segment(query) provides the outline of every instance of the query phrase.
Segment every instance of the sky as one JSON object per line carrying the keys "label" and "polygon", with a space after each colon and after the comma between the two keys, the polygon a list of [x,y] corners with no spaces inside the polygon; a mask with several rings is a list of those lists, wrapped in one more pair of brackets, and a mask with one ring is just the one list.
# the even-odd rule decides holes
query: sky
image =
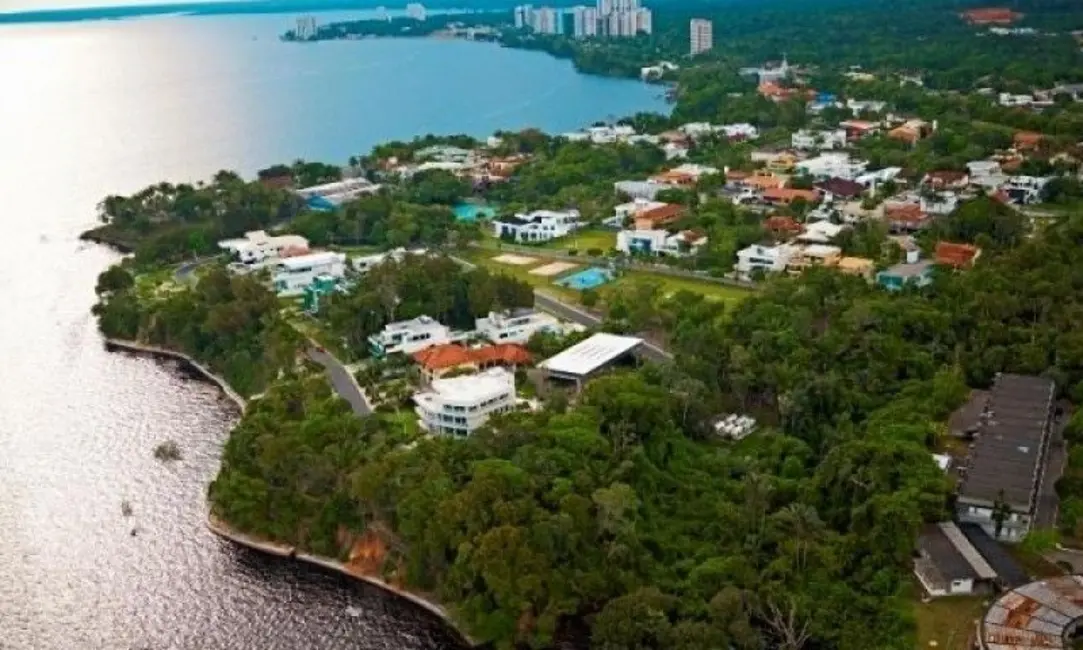
{"label": "sky", "polygon": [[[0,0],[0,13],[5,12],[90,7],[125,6],[169,3],[165,0]],[[206,2],[214,0],[182,0],[186,2]]]}

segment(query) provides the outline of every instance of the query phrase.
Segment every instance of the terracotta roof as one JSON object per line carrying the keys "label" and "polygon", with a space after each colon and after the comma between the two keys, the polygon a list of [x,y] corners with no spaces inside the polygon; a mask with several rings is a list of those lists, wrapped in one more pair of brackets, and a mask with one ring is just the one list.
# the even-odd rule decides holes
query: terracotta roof
{"label": "terracotta roof", "polygon": [[725,176],[727,180],[744,180],[748,178],[752,175],[752,173],[739,170],[731,170],[726,172]]}
{"label": "terracotta roof", "polygon": [[966,11],[961,14],[962,18],[968,22],[975,25],[992,24],[1010,24],[1022,17],[1022,14],[1015,12],[1008,8],[1000,7],[995,7],[991,8],[977,8]]}
{"label": "terracotta roof", "polygon": [[885,204],[884,211],[885,218],[892,221],[908,223],[913,224],[923,222],[927,217],[918,204],[908,203],[900,204]]}
{"label": "terracotta roof", "polygon": [[529,364],[532,360],[530,353],[522,345],[505,343],[469,349],[459,344],[450,344],[436,345],[417,352],[412,355],[417,364],[429,370],[444,370],[473,364],[486,365],[494,364],[517,365]]}
{"label": "terracotta roof", "polygon": [[850,129],[858,131],[872,131],[880,127],[879,123],[862,120],[847,120],[849,121],[840,122],[839,126],[845,129]]}
{"label": "terracotta roof", "polygon": [[689,172],[674,170],[669,170],[651,177],[653,180],[663,183],[688,184],[696,183],[697,176]]}
{"label": "terracotta roof", "polygon": [[803,231],[803,226],[790,216],[776,215],[770,217],[764,221],[764,228],[769,231],[777,233],[798,233]]}
{"label": "terracotta roof", "polygon": [[1017,147],[1026,148],[1033,148],[1038,146],[1044,140],[1045,136],[1039,132],[1022,131],[1014,133],[1013,142]]}
{"label": "terracotta roof", "polygon": [[805,201],[812,202],[819,200],[819,193],[814,190],[804,190],[789,188],[776,187],[764,190],[763,197],[765,200],[789,203],[798,199],[804,199]]}
{"label": "terracotta roof", "polygon": [[469,350],[459,344],[443,344],[429,347],[412,354],[414,361],[429,370],[441,370],[470,364],[474,362],[474,357]]}
{"label": "terracotta roof", "polygon": [[875,264],[871,259],[856,257],[841,257],[838,263],[837,267],[844,272],[861,273],[869,272],[874,269]]}
{"label": "terracotta roof", "polygon": [[915,128],[911,126],[903,125],[890,130],[887,135],[890,139],[902,140],[913,143],[921,138],[921,133]]}
{"label": "terracotta roof", "polygon": [[661,206],[640,211],[634,215],[633,219],[636,221],[644,220],[649,222],[653,225],[662,225],[673,221],[680,217],[684,210],[684,206],[677,204],[666,204]]}
{"label": "terracotta roof", "polygon": [[853,198],[862,195],[866,190],[865,186],[854,181],[840,178],[832,178],[815,185],[819,189],[846,198]]}
{"label": "terracotta roof", "polygon": [[970,266],[980,254],[980,248],[971,245],[965,244],[946,242],[941,241],[937,243],[934,256],[936,263],[959,268]]}
{"label": "terracotta roof", "polygon": [[707,233],[700,229],[688,229],[678,233],[681,238],[685,243],[690,245],[701,241],[707,239]]}
{"label": "terracotta roof", "polygon": [[743,183],[748,186],[763,190],[775,188],[780,188],[784,183],[784,179],[771,175],[767,175],[755,174],[744,179]]}
{"label": "terracotta roof", "polygon": [[932,183],[943,185],[949,185],[963,183],[969,178],[967,172],[952,170],[936,170],[926,174],[926,179]]}

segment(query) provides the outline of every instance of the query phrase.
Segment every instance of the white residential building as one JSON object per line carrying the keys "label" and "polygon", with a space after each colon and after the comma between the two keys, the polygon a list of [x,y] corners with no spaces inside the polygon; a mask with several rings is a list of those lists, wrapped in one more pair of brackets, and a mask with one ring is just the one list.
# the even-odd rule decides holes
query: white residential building
{"label": "white residential building", "polygon": [[595,7],[583,6],[577,6],[572,9],[573,21],[573,36],[578,39],[594,37],[598,35],[598,28],[599,16],[598,11]]}
{"label": "white residential building", "polygon": [[524,344],[535,334],[542,331],[551,332],[563,332],[563,327],[559,320],[548,314],[530,309],[514,309],[501,312],[490,312],[486,317],[476,319],[475,324],[476,332],[494,343],[513,343]]}
{"label": "white residential building", "polygon": [[1029,106],[1035,102],[1033,95],[1018,95],[1007,93],[1000,93],[998,96],[998,102],[1001,106],[1008,107],[1024,107]]}
{"label": "white residential building", "polygon": [[581,215],[578,210],[573,209],[564,211],[537,210],[527,214],[518,214],[513,217],[498,218],[493,220],[494,235],[499,238],[509,238],[519,243],[536,243],[545,242],[565,236],[577,229],[581,224]]}
{"label": "white residential building", "polygon": [[817,131],[811,131],[802,129],[792,134],[791,139],[791,144],[793,148],[801,150],[829,150],[842,149],[847,146],[847,137],[845,129]]}
{"label": "white residential building", "polygon": [[1053,177],[1015,176],[1011,176],[1005,184],[1000,188],[1014,204],[1025,205],[1041,202],[1046,185],[1051,181]]}
{"label": "white residential building", "polygon": [[423,315],[407,321],[400,321],[387,324],[382,331],[367,338],[373,357],[379,358],[396,353],[411,354],[431,346],[452,342],[456,338],[448,327],[428,316]]}
{"label": "white residential building", "polygon": [[674,189],[676,186],[666,183],[651,181],[652,180],[643,181],[626,180],[614,182],[615,191],[619,194],[626,195],[634,200],[639,199],[653,201],[659,192],[670,189]]}
{"label": "white residential building", "polygon": [[712,21],[704,19],[692,19],[690,22],[690,54],[694,56],[703,52],[710,51],[713,47],[713,25]]}
{"label": "white residential building", "polygon": [[571,141],[588,141],[594,144],[609,144],[621,141],[629,141],[637,135],[634,127],[626,125],[600,125],[578,131],[561,134],[561,137]]}
{"label": "white residential building", "polygon": [[721,130],[729,139],[737,139],[752,140],[759,137],[759,133],[758,128],[748,123],[736,123],[732,124],[722,125]]}
{"label": "white residential building", "polygon": [[788,244],[781,244],[772,247],[759,245],[753,245],[741,250],[737,254],[738,261],[734,269],[738,277],[745,280],[750,279],[756,270],[761,270],[766,273],[779,273],[785,270],[798,249]]}
{"label": "white residential building", "polygon": [[640,198],[636,198],[632,201],[617,205],[614,209],[614,222],[621,224],[629,218],[633,217],[639,213],[664,207],[668,204],[667,203]]}
{"label": "white residential building", "polygon": [[617,233],[616,249],[625,254],[647,254],[660,256],[683,257],[694,255],[706,245],[708,240],[707,236],[693,231],[684,231],[672,234],[664,230],[622,230]]}
{"label": "white residential building", "polygon": [[955,211],[959,204],[959,196],[953,192],[940,192],[932,196],[919,196],[919,204],[922,211],[931,215],[947,215]]}
{"label": "white residential building", "polygon": [[243,238],[225,240],[218,242],[218,248],[228,251],[240,262],[247,265],[255,265],[266,260],[278,258],[290,250],[301,251],[308,251],[309,243],[307,239],[299,235],[282,235],[274,236],[268,235],[264,230],[246,232]]}
{"label": "white residential building", "polygon": [[319,252],[280,259],[271,267],[271,273],[273,288],[279,296],[287,297],[301,295],[306,287],[310,285],[317,276],[328,276],[337,280],[344,276],[346,264],[346,255],[342,253],[330,252]]}
{"label": "white residential building", "polygon": [[491,415],[506,412],[514,408],[516,401],[514,374],[503,368],[492,368],[474,375],[434,379],[427,390],[416,393],[413,398],[421,427],[433,434],[468,436],[486,423]]}
{"label": "white residential building", "polygon": [[862,100],[848,99],[845,106],[850,110],[855,117],[863,113],[882,113],[886,108],[886,102],[873,100]]}
{"label": "white residential building", "polygon": [[825,244],[832,241],[843,231],[847,229],[847,226],[835,224],[827,220],[819,220],[805,226],[804,231],[798,237],[798,241],[809,243],[818,243]]}
{"label": "white residential building", "polygon": [[868,165],[867,161],[853,161],[847,152],[827,152],[813,158],[799,162],[795,165],[795,169],[798,173],[810,176],[817,179],[840,178],[847,180],[855,180],[865,171]]}
{"label": "white residential building", "polygon": [[657,65],[642,67],[640,75],[642,80],[648,80],[661,78],[665,73],[678,70],[680,66],[668,61],[660,61]]}
{"label": "white residential building", "polygon": [[297,19],[294,35],[297,40],[309,40],[315,38],[318,32],[318,25],[316,19],[312,16],[304,16]]}
{"label": "white residential building", "polygon": [[678,129],[685,135],[695,140],[717,134],[722,134],[731,139],[744,139],[749,140],[757,138],[759,134],[758,128],[748,123],[737,123],[721,125],[716,125],[705,122],[692,122],[681,125]]}
{"label": "white residential building", "polygon": [[852,180],[859,183],[874,192],[878,185],[889,181],[893,181],[901,174],[902,169],[898,167],[889,167],[881,169],[870,171],[860,174]]}
{"label": "white residential building", "polygon": [[369,255],[351,257],[349,261],[352,268],[359,273],[365,273],[375,267],[381,265],[390,260],[401,262],[409,255],[415,255],[422,256],[427,254],[427,249],[420,249],[408,250],[402,247],[393,250]]}

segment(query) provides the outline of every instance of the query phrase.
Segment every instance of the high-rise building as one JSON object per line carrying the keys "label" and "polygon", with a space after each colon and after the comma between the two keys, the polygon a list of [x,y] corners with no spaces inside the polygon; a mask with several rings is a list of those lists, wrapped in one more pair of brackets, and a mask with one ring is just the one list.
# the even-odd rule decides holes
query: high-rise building
{"label": "high-rise building", "polygon": [[562,11],[548,7],[541,7],[532,11],[532,18],[530,26],[534,32],[544,34],[556,34],[561,33],[562,27]]}
{"label": "high-rise building", "polygon": [[294,33],[297,40],[310,40],[316,36],[318,29],[317,22],[313,16],[304,16],[297,19]]}
{"label": "high-rise building", "polygon": [[636,33],[652,34],[652,14],[650,10],[645,8],[640,8],[634,11],[635,21],[635,28],[633,35]]}
{"label": "high-rise building", "polygon": [[597,0],[596,6],[599,17],[604,18],[608,17],[614,10],[614,0]]}
{"label": "high-rise building", "polygon": [[694,19],[690,21],[690,52],[692,56],[711,50],[713,47],[713,24],[710,20],[700,19]]}
{"label": "high-rise building", "polygon": [[421,21],[426,20],[426,10],[423,4],[419,3],[410,3],[406,5],[406,15],[410,18]]}
{"label": "high-rise building", "polygon": [[573,23],[573,36],[578,39],[584,38],[593,37],[598,35],[598,12],[596,8],[585,6],[578,6],[572,9]]}
{"label": "high-rise building", "polygon": [[517,29],[523,29],[531,26],[532,20],[533,9],[531,5],[521,5],[514,8],[514,24]]}
{"label": "high-rise building", "polygon": [[375,20],[386,21],[390,21],[390,16],[385,6],[378,6],[375,11],[376,16]]}
{"label": "high-rise building", "polygon": [[613,10],[620,12],[629,12],[634,11],[640,8],[638,0],[613,0],[614,3]]}

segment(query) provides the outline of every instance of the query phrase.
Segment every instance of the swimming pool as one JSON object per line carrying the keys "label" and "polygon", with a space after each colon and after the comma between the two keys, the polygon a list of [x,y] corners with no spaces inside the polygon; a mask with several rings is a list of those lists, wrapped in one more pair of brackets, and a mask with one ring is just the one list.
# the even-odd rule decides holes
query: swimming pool
{"label": "swimming pool", "polygon": [[612,280],[613,276],[609,270],[597,267],[590,267],[561,279],[555,282],[558,285],[577,290],[593,289],[602,285]]}
{"label": "swimming pool", "polygon": [[471,202],[457,203],[456,205],[452,207],[457,221],[474,221],[479,219],[490,219],[496,215],[496,209],[494,206]]}

